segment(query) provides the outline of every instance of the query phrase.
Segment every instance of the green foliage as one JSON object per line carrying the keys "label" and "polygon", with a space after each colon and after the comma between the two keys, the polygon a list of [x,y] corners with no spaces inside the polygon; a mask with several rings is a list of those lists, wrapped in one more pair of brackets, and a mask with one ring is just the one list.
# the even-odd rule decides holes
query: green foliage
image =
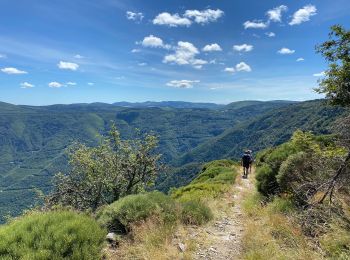
{"label": "green foliage", "polygon": [[339,25],[331,26],[331,31],[329,34],[330,39],[317,47],[317,51],[323,55],[323,56],[329,64],[329,69],[325,73],[326,77],[320,81],[320,85],[318,89],[316,89],[317,92],[326,94],[326,97],[330,100],[332,104],[344,106],[350,106],[350,73],[349,75],[350,67],[350,31]]}
{"label": "green foliage", "polygon": [[[297,130],[293,135],[290,141],[274,148],[269,149],[262,152],[257,156],[257,163],[258,167],[256,177],[258,191],[267,196],[283,193],[290,195],[300,202],[308,199],[304,196],[310,196],[314,195],[313,190],[310,185],[316,185],[316,182],[320,182],[330,176],[329,172],[336,167],[338,161],[345,153],[344,149],[335,145],[335,140],[330,136],[323,136],[325,137],[316,136],[309,132],[304,132]],[[303,194],[308,190],[309,194]]]}
{"label": "green foliage", "polygon": [[195,225],[201,225],[208,222],[209,221],[213,218],[213,215],[209,207],[207,206],[202,202],[198,200],[191,200],[193,201],[189,201],[182,203],[181,218],[182,223],[186,224]]}
{"label": "green foliage", "polygon": [[140,192],[154,183],[158,171],[160,155],[153,153],[157,143],[157,138],[152,135],[147,135],[131,140],[122,140],[119,133],[114,126],[108,135],[98,147],[88,147],[83,144],[79,144],[73,148],[70,154],[70,163],[71,169],[69,173],[65,175],[61,173],[55,176],[54,187],[53,192],[47,196],[46,203],[49,207],[57,205],[71,206],[79,210],[83,210],[90,209],[95,210],[100,206],[107,203],[112,202],[126,195]]}
{"label": "green foliage", "polygon": [[16,219],[9,223],[0,227],[0,258],[3,259],[63,259],[89,259],[93,260],[102,258],[101,253],[105,236],[105,232],[94,220],[87,216],[67,211],[53,211],[51,212],[33,212]]}
{"label": "green foliage", "polygon": [[150,218],[155,218],[162,224],[167,224],[174,225],[178,218],[178,207],[175,201],[171,197],[159,192],[149,192],[149,193],[130,195],[123,198],[109,205],[102,208],[97,214],[97,220],[102,225],[113,231],[122,232],[130,231],[132,225]]}
{"label": "green foliage", "polygon": [[209,198],[215,198],[227,191],[230,186],[234,183],[237,173],[233,167],[234,163],[228,160],[219,160],[208,163],[204,165],[200,174],[189,185],[176,189],[172,190],[171,194],[173,198],[182,201],[189,201],[194,199]]}
{"label": "green foliage", "polygon": [[268,204],[268,210],[272,213],[282,213],[286,214],[294,211],[295,210],[295,206],[292,200],[291,200],[287,198],[277,197],[275,197],[272,202]]}

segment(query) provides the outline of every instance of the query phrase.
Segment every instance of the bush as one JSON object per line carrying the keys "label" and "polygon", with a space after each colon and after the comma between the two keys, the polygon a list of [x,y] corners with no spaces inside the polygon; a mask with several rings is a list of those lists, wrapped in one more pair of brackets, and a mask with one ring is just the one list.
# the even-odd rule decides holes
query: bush
{"label": "bush", "polygon": [[160,221],[165,224],[175,224],[177,217],[177,204],[171,197],[159,192],[150,192],[148,193],[127,196],[103,208],[97,213],[97,219],[100,224],[108,228],[109,230],[121,233],[129,232],[131,230],[132,224],[142,221],[155,216]]}
{"label": "bush", "polygon": [[0,228],[0,258],[3,259],[89,259],[100,259],[105,235],[105,231],[92,219],[88,216],[68,211],[53,211],[51,212],[33,212],[16,219]]}
{"label": "bush", "polygon": [[276,191],[278,188],[278,184],[276,180],[276,172],[273,171],[269,165],[265,164],[264,165],[257,169],[256,176],[257,183],[256,183],[258,191],[265,196],[276,193]]}
{"label": "bush", "polygon": [[203,203],[197,200],[193,200],[195,201],[188,201],[182,204],[181,219],[184,224],[199,225],[206,223],[212,219],[213,217],[212,210]]}
{"label": "bush", "polygon": [[230,186],[234,183],[238,171],[231,167],[235,164],[229,160],[218,160],[205,164],[200,174],[189,185],[182,187],[178,189],[174,189],[171,193],[172,197],[183,202],[191,200],[195,200],[203,198],[215,198],[228,190]]}

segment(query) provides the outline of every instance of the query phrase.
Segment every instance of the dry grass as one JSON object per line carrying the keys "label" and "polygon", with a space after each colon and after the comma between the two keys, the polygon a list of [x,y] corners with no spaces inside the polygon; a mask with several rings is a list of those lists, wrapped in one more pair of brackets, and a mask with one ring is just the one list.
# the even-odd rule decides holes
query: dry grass
{"label": "dry grass", "polygon": [[302,233],[300,228],[294,220],[288,203],[284,203],[280,199],[265,206],[262,202],[262,198],[256,190],[249,194],[245,194],[243,204],[243,208],[246,219],[245,233],[243,237],[243,259],[253,260],[282,259],[298,259],[302,260],[307,259],[324,259],[323,255],[319,253],[317,249],[312,245]]}

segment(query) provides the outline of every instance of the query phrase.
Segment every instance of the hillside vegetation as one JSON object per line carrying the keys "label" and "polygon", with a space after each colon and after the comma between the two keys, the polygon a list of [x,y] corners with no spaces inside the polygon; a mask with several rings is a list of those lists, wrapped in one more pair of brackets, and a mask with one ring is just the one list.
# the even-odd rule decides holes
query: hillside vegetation
{"label": "hillside vegetation", "polygon": [[[165,103],[163,108],[155,107],[123,107],[101,103],[45,106],[41,107],[27,106],[18,106],[4,103],[0,103],[0,190],[2,195],[0,199],[0,222],[4,220],[4,215],[19,215],[23,209],[36,205],[37,189],[46,193],[52,189],[51,177],[59,171],[68,172],[66,150],[73,142],[80,142],[90,146],[96,145],[100,139],[97,135],[103,135],[107,133],[111,125],[111,121],[115,122],[123,138],[129,139],[134,137],[137,129],[144,133],[154,132],[159,138],[158,152],[162,154],[162,160],[168,163],[202,143],[220,134],[226,129],[243,121],[248,120],[264,112],[286,106],[290,102],[239,102],[238,106],[231,104],[227,106],[209,106],[216,109],[209,109],[207,105],[186,103]],[[172,186],[186,185],[195,175],[199,168],[197,167],[192,169],[193,176],[187,177],[188,172],[182,171],[184,181],[177,183],[176,178],[169,181],[161,182],[168,177],[164,175],[159,177],[158,185],[164,190],[168,190]],[[183,169],[175,170],[170,167],[167,172],[178,172]]]}

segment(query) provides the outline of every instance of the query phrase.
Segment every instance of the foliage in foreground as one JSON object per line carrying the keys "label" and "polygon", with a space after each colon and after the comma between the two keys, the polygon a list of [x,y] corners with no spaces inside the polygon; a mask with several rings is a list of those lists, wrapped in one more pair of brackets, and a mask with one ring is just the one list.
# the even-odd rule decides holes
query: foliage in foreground
{"label": "foliage in foreground", "polygon": [[210,199],[216,198],[228,190],[230,186],[234,183],[237,173],[235,169],[233,168],[234,164],[231,160],[219,160],[208,163],[204,165],[200,174],[188,185],[171,191],[171,196],[177,200],[185,202],[193,200]]}
{"label": "foliage in foreground", "polygon": [[7,224],[0,227],[0,259],[52,259],[100,259],[105,236],[105,231],[98,225],[94,219],[84,215],[69,211],[53,211],[49,212],[33,212],[18,218]]}
{"label": "foliage in foreground", "polygon": [[154,152],[157,145],[157,138],[152,135],[146,135],[130,140],[122,140],[115,126],[113,126],[108,136],[104,137],[100,145],[96,147],[88,147],[83,144],[78,144],[69,152],[71,171],[67,174],[60,173],[55,176],[53,192],[46,197],[46,205],[49,207],[57,205],[69,206],[79,210],[95,210],[102,205],[115,201],[124,196],[141,192],[152,185],[158,173],[160,155]]}

